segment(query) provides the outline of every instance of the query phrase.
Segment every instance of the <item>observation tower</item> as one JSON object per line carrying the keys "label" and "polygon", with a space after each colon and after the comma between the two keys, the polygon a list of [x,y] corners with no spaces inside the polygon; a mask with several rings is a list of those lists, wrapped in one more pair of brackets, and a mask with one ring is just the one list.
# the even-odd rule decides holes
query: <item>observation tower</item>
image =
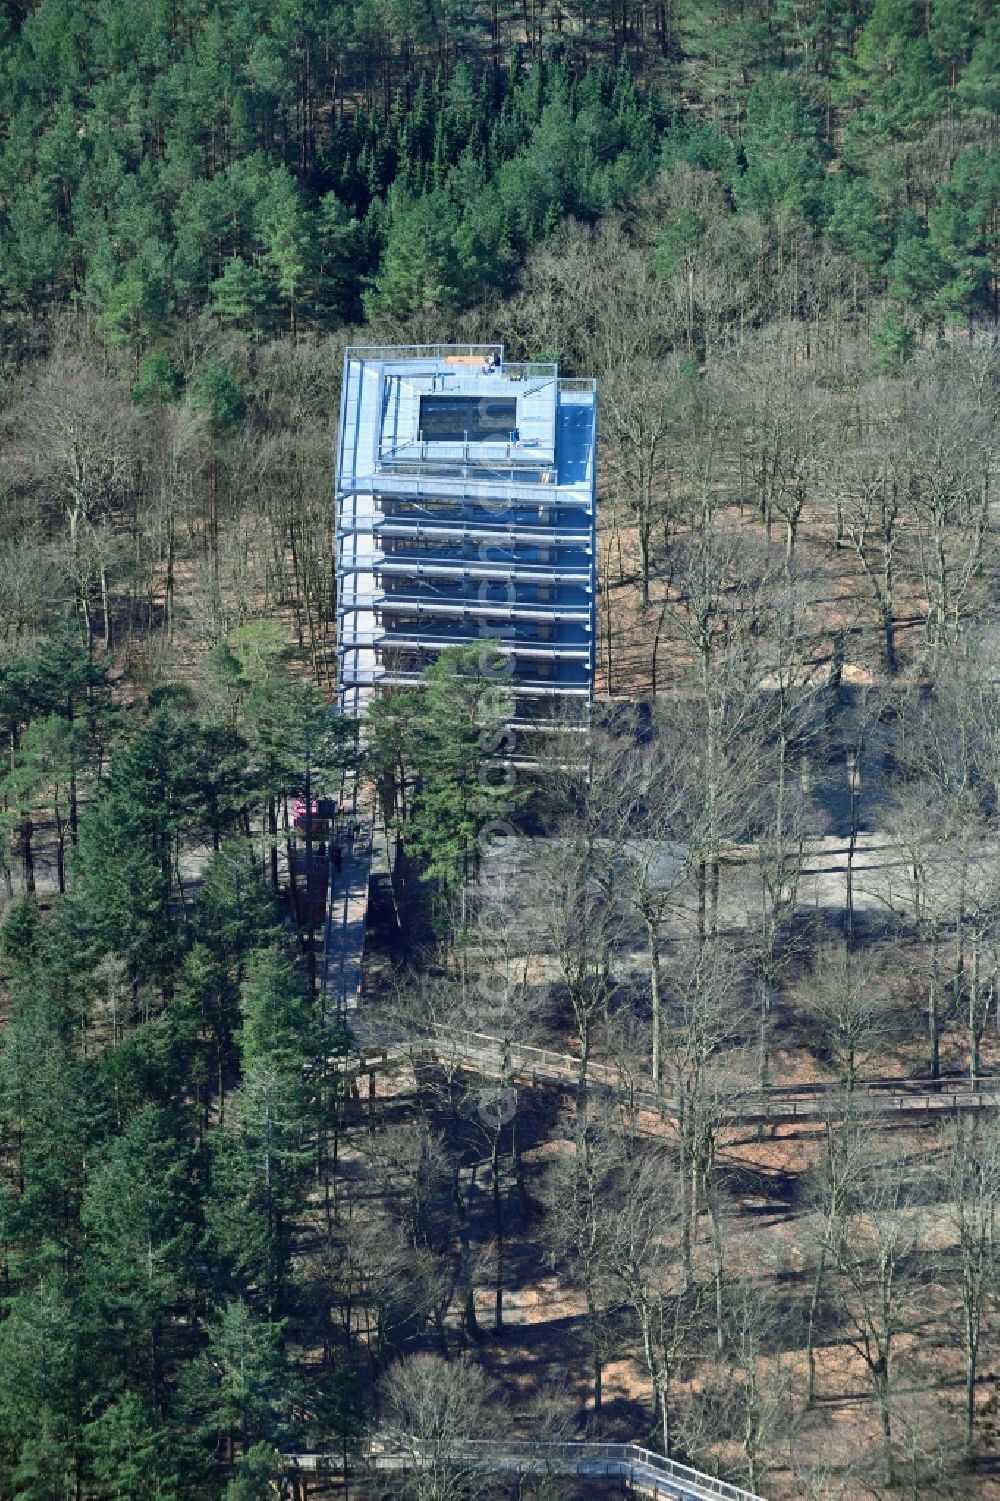
{"label": "observation tower", "polygon": [[336,462],[336,548],[338,599],[338,695],[343,713],[359,718],[374,691],[417,684],[423,668],[448,646],[478,642],[509,681],[513,718],[540,728],[561,700],[590,701],[595,663],[596,381],[560,378],[556,363],[507,363],[502,345],[474,346],[352,347],[346,351]]}

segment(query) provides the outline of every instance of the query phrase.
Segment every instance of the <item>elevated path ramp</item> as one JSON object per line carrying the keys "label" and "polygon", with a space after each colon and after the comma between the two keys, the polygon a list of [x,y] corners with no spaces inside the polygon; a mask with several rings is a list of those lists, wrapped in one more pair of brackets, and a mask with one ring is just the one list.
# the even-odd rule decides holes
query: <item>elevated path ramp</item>
{"label": "elevated path ramp", "polygon": [[344,779],[337,831],[328,851],[328,879],[320,980],[330,1011],[350,1026],[356,1021],[363,982],[373,831],[372,807],[356,776],[350,775]]}
{"label": "elevated path ramp", "polygon": [[[623,1485],[627,1495],[652,1498],[656,1501],[764,1501],[759,1495],[674,1461],[636,1444],[470,1440],[460,1439],[451,1444],[442,1462],[462,1473],[514,1476],[543,1475],[616,1480],[616,1494]],[[418,1439],[388,1434],[375,1436],[366,1446],[358,1467],[378,1472],[404,1472],[426,1466],[428,1460]],[[344,1473],[342,1455],[297,1454],[285,1456],[293,1486],[301,1476]],[[440,1448],[435,1451],[435,1463],[442,1464]],[[299,1496],[305,1494],[300,1483]]]}
{"label": "elevated path ramp", "polygon": [[[735,1095],[730,1108],[721,1113],[721,1122],[735,1125],[774,1125],[822,1121],[844,1114],[849,1104],[856,1113],[909,1121],[940,1118],[955,1113],[1000,1108],[1000,1076],[984,1076],[974,1080],[953,1077],[936,1081],[884,1078],[856,1083],[849,1095],[842,1086],[823,1084],[780,1086]],[[346,1071],[355,1075],[391,1072],[432,1062],[516,1084],[575,1089],[579,1084],[580,1060],[573,1055],[526,1045],[509,1043],[492,1036],[427,1024],[411,1028],[409,1036],[385,1043],[364,1045],[345,1060]],[[679,1107],[668,1092],[632,1086],[610,1065],[591,1060],[587,1070],[587,1090],[612,1095],[667,1119],[677,1115]]]}

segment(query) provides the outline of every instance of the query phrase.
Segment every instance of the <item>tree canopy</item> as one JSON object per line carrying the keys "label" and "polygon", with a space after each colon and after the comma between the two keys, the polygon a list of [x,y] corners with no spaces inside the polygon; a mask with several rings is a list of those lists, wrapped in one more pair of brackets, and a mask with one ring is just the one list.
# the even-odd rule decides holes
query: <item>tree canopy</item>
{"label": "tree canopy", "polygon": [[736,209],[780,227],[800,222],[833,239],[918,316],[962,317],[989,301],[997,273],[991,241],[998,190],[997,159],[981,146],[996,115],[995,18],[976,0],[867,0],[859,7],[752,5],[736,15],[723,3],[684,0],[670,12],[643,4],[621,14],[611,0],[539,8],[527,31],[517,6],[496,5],[488,36],[478,13],[372,8],[365,0],[183,3],[42,1],[14,7],[0,36],[0,296],[11,308],[72,302],[92,308],[107,342],[148,348],[178,319],[205,308],[223,328],[270,329],[468,305],[493,287],[511,285],[527,250],[568,215],[588,219],[626,204],[665,161],[681,156],[722,174]]}

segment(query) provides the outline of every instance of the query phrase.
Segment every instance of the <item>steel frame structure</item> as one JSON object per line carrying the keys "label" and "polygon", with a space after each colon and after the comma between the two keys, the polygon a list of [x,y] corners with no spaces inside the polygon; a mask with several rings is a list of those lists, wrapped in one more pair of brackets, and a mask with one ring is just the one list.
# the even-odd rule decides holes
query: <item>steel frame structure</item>
{"label": "steel frame structure", "polygon": [[508,363],[502,345],[355,347],[346,350],[336,460],[336,555],[338,598],[338,696],[342,712],[359,718],[374,691],[418,683],[423,668],[448,646],[481,641],[498,676],[509,675],[513,716],[537,722],[560,699],[587,702],[592,697],[595,659],[596,544],[596,381],[560,379],[556,363]]}

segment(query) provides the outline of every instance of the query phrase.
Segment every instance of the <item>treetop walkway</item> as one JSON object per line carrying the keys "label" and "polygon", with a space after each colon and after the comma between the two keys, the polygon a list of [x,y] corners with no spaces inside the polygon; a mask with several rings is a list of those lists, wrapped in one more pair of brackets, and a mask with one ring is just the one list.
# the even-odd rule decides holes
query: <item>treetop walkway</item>
{"label": "treetop walkway", "polygon": [[[656,1501],[763,1501],[760,1496],[631,1443],[503,1441],[460,1439],[447,1446],[436,1445],[432,1461],[471,1474],[541,1475],[616,1479],[627,1495],[649,1497]],[[380,1472],[396,1472],[425,1466],[432,1460],[419,1439],[405,1435],[382,1434],[370,1439],[360,1458],[360,1467]],[[341,1455],[297,1454],[286,1456],[291,1481],[300,1498],[305,1497],[305,1475],[344,1473],[344,1461]]]}
{"label": "treetop walkway", "polygon": [[351,1024],[356,1020],[362,985],[371,859],[372,823],[370,810],[360,793],[356,775],[347,774],[342,785],[337,844],[332,841],[328,855],[328,881],[320,982],[339,1020]]}
{"label": "treetop walkway", "polygon": [[[348,1078],[431,1063],[519,1083],[574,1089],[581,1083],[581,1058],[568,1054],[428,1022],[410,1025],[407,1035],[376,1044],[358,1043],[359,1022],[372,843],[372,811],[361,802],[355,778],[344,786],[340,865],[331,865],[322,959],[322,985],[356,1039],[352,1050],[337,1061]],[[445,1463],[471,1473],[603,1477],[618,1482],[625,1494],[674,1501],[762,1501],[761,1497],[632,1443],[493,1441],[462,1438],[449,1447]],[[850,1092],[840,1085],[808,1084],[735,1092],[731,1108],[722,1111],[722,1123],[739,1125],[822,1122],[851,1108],[884,1122],[939,1118],[953,1112],[1000,1107],[1000,1076],[973,1079],[911,1080],[888,1078],[855,1082]],[[681,1107],[668,1093],[633,1085],[611,1063],[588,1061],[585,1080],[587,1090],[606,1093],[663,1118],[677,1117]],[[373,1472],[403,1471],[431,1462],[419,1439],[383,1433],[368,1440],[359,1462]],[[344,1473],[343,1455],[287,1454],[287,1481],[294,1495],[304,1501],[308,1474]]]}
{"label": "treetop walkway", "polygon": [[[1000,1076],[930,1080],[886,1078],[855,1082],[850,1090],[841,1085],[814,1083],[735,1092],[731,1108],[722,1111],[723,1122],[735,1124],[784,1124],[802,1121],[825,1121],[832,1114],[842,1114],[849,1102],[858,1113],[910,1119],[916,1117],[935,1118],[954,1112],[1000,1107]],[[540,1084],[569,1089],[579,1085],[581,1060],[573,1055],[507,1041],[485,1034],[464,1031],[424,1022],[411,1028],[415,1035],[383,1045],[361,1047],[344,1062],[349,1073],[370,1074],[431,1061],[515,1083]],[[631,1085],[612,1065],[590,1061],[585,1079],[588,1090],[610,1093],[641,1109],[669,1118],[679,1113],[679,1103],[667,1092]]]}

